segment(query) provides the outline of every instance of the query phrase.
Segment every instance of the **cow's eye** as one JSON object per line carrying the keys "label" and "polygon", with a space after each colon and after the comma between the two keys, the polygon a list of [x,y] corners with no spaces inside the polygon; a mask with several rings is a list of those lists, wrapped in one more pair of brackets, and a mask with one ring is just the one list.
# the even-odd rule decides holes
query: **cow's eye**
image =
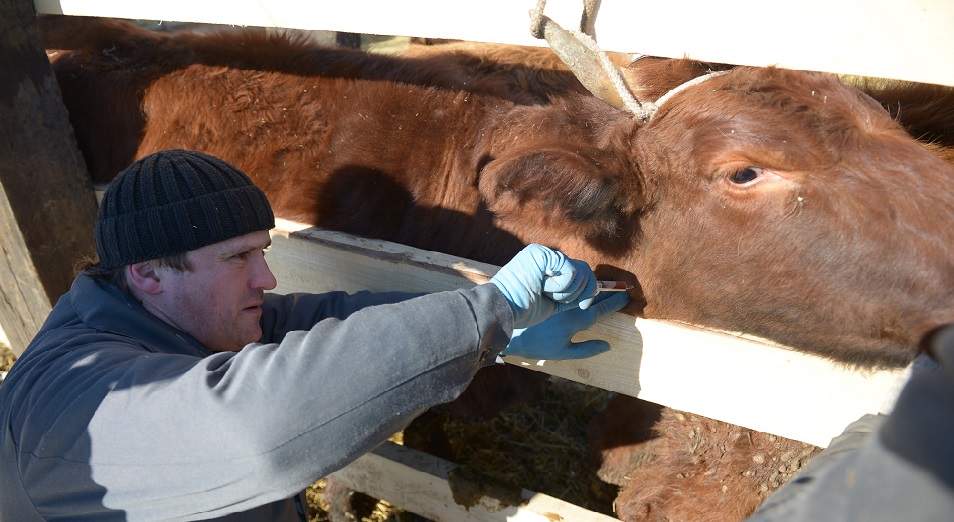
{"label": "cow's eye", "polygon": [[758,167],[750,167],[733,172],[729,177],[730,181],[737,184],[746,184],[756,180],[762,173],[762,169]]}

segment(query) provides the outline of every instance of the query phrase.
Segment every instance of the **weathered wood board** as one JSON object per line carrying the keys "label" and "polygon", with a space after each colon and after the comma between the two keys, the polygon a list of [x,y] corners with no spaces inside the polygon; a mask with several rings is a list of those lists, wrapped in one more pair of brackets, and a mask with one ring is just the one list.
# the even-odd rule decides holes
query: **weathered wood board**
{"label": "weathered wood board", "polygon": [[484,496],[470,491],[480,488],[454,476],[456,465],[428,454],[388,442],[362,457],[329,477],[350,488],[387,501],[404,509],[438,522],[497,522],[504,520],[515,522],[611,522],[619,519],[587,510],[553,497],[527,490],[508,492],[513,499],[501,500],[504,495],[494,495],[493,488]]}
{"label": "weathered wood board", "polygon": [[[636,396],[667,406],[824,447],[851,422],[868,412],[888,411],[906,374],[901,371],[857,372],[816,357],[754,339],[678,324],[615,314],[578,337],[606,339],[611,345],[611,351],[593,358],[576,361],[529,361],[511,357],[508,362],[601,388]],[[497,267],[435,252],[423,251],[383,241],[370,240],[279,219],[267,259],[279,281],[278,292],[343,290],[404,291],[440,291],[461,288],[485,282],[496,272]]]}
{"label": "weathered wood board", "polygon": [[41,326],[56,299],[68,289],[73,276],[72,269],[80,256],[91,249],[96,208],[83,161],[75,142],[65,108],[62,104],[58,88],[35,26],[35,15],[30,0],[0,0],[0,326],[15,353],[21,353]]}
{"label": "weathered wood board", "polygon": [[[750,0],[644,2],[621,0],[602,0],[596,17],[595,33],[602,48],[606,50],[737,64],[823,71],[954,85],[954,3],[949,0],[837,0],[792,0],[785,2]],[[172,21],[188,21],[237,25],[325,30],[372,34],[445,38],[541,46],[529,33],[529,10],[536,6],[537,0],[352,0],[347,2],[304,0],[207,0],[200,2],[186,0],[35,0],[37,12]],[[579,25],[583,0],[548,0],[544,13],[568,29]]]}

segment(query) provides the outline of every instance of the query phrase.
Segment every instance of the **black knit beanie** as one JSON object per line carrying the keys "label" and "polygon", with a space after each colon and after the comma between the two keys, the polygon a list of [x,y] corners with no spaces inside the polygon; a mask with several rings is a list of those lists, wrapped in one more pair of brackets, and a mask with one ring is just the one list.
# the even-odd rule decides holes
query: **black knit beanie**
{"label": "black knit beanie", "polygon": [[268,230],[275,227],[274,215],[265,195],[244,173],[222,160],[200,152],[180,150],[169,150],[155,153],[135,162],[119,174],[107,188],[100,207],[95,232],[95,245],[102,269],[108,269],[167,256],[196,249],[255,231]]}

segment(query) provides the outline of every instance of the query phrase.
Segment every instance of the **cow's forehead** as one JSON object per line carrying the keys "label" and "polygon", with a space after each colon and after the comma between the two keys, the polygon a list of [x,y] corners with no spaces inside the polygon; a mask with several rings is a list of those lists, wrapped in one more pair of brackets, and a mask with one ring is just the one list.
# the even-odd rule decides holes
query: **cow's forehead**
{"label": "cow's forehead", "polygon": [[748,160],[756,165],[793,170],[817,169],[837,164],[848,142],[853,150],[876,149],[896,140],[889,137],[903,131],[881,106],[861,92],[840,83],[837,78],[827,74],[767,69],[740,68],[720,77],[712,79],[686,92],[675,96],[646,127],[665,137],[666,154],[681,153],[715,164]]}

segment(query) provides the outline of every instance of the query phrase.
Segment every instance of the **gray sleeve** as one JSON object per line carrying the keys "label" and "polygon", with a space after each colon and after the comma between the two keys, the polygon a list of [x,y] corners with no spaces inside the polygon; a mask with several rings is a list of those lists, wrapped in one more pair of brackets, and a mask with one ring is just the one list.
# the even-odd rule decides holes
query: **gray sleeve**
{"label": "gray sleeve", "polygon": [[220,353],[201,359],[156,355],[140,356],[109,381],[110,390],[102,399],[86,429],[90,451],[89,462],[80,464],[103,490],[103,505],[110,509],[171,518],[199,513],[208,518],[286,498],[380,444],[425,409],[459,396],[484,360],[505,348],[512,330],[512,314],[502,294],[490,284],[473,289],[427,295],[395,304],[363,307],[343,319],[329,318],[308,330],[285,333],[281,343],[253,344],[236,353]]}
{"label": "gray sleeve", "polygon": [[384,292],[378,293],[363,291],[352,294],[337,291],[318,294],[295,293],[286,295],[276,294],[266,294],[262,307],[263,313],[260,321],[263,331],[262,343],[271,343],[280,342],[288,332],[310,329],[320,321],[328,318],[345,319],[355,312],[366,307],[401,302],[424,294],[419,294],[396,292]]}
{"label": "gray sleeve", "polygon": [[954,514],[954,371],[954,330],[950,330],[947,343],[940,345],[936,354],[943,367],[940,371],[915,372],[903,390],[893,411],[888,415],[869,415],[852,424],[788,483],[767,499],[749,521],[857,521],[876,522],[953,520]]}

